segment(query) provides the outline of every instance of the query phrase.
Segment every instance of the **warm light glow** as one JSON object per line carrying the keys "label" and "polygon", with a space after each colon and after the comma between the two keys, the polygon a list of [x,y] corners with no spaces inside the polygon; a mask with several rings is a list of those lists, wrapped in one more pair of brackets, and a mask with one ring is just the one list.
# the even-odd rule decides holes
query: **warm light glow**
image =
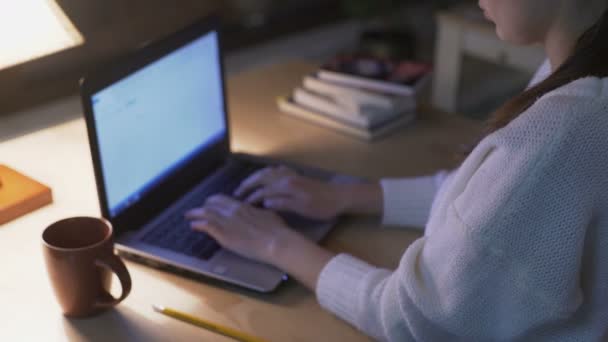
{"label": "warm light glow", "polygon": [[18,64],[72,47],[82,44],[84,39],[54,0],[0,0],[0,69]]}

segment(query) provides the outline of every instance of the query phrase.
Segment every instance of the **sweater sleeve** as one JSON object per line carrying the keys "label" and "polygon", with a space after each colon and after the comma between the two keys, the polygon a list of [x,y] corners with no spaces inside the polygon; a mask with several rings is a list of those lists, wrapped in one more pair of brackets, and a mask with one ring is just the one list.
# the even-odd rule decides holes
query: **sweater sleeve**
{"label": "sweater sleeve", "polygon": [[433,175],[427,176],[396,179],[382,179],[381,184],[383,195],[383,205],[382,224],[387,225],[416,227],[424,227],[428,219],[433,201],[440,188],[450,174],[448,171],[442,170]]}
{"label": "sweater sleeve", "polygon": [[[446,196],[445,212],[438,218],[432,217],[427,225],[440,227],[416,241],[407,249],[395,271],[379,269],[346,254],[335,256],[321,272],[316,289],[320,304],[371,336],[385,341],[459,341],[530,338],[532,332],[559,324],[573,315],[583,300],[580,285],[580,265],[586,228],[591,218],[592,179],[601,179],[591,173],[598,168],[580,166],[590,164],[588,156],[599,151],[589,151],[585,144],[574,139],[587,139],[588,134],[564,134],[557,113],[571,108],[568,100],[556,99],[558,107],[548,104],[529,109],[546,128],[533,134],[508,136],[477,147],[478,158],[468,158],[459,170]],[[553,121],[541,114],[553,115]],[[521,129],[529,130],[527,122]]]}

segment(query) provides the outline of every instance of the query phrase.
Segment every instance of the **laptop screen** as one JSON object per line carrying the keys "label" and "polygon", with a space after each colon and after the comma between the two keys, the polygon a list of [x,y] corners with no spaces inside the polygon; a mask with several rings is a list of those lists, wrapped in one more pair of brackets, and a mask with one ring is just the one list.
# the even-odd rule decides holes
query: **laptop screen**
{"label": "laptop screen", "polygon": [[226,135],[226,123],[224,118],[223,93],[219,48],[217,33],[212,31],[99,91],[92,96],[92,106],[97,133],[99,150],[110,214],[113,218],[134,203],[147,192],[206,148],[215,144]]}

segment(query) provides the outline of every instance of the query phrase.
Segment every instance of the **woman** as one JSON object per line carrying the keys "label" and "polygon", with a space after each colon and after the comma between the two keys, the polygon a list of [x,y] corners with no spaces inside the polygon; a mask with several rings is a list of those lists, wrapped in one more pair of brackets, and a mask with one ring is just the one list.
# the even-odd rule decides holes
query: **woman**
{"label": "woman", "polygon": [[[539,71],[530,88],[501,107],[488,123],[488,131],[456,170],[419,178],[385,179],[372,185],[332,185],[305,178],[286,168],[266,169],[251,176],[236,191],[235,196],[244,196],[246,204],[224,196],[211,197],[204,206],[187,213],[193,228],[211,234],[225,247],[241,254],[279,267],[316,292],[320,304],[366,333],[380,340],[463,341],[495,340],[568,341],[596,341],[608,338],[608,143],[608,4],[606,0],[481,0],[480,4],[489,19],[495,22],[499,38],[519,44],[542,43],[545,48],[549,62]],[[349,255],[335,255],[294,232],[273,212],[252,207],[248,203],[262,202],[267,208],[292,211],[315,218],[328,218],[347,213],[381,214],[384,224],[426,227],[424,236],[408,247],[395,271],[376,268]]]}

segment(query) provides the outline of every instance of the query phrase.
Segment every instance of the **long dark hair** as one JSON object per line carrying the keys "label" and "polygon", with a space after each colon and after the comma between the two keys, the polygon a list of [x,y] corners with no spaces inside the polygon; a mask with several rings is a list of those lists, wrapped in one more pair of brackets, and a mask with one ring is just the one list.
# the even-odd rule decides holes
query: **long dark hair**
{"label": "long dark hair", "polygon": [[460,159],[464,159],[483,138],[505,126],[533,105],[536,100],[548,93],[577,79],[589,76],[593,76],[602,78],[608,76],[608,8],[599,20],[580,37],[570,57],[555,71],[545,80],[530,88],[508,101],[504,105],[494,112],[486,122],[481,138],[475,143],[464,147]]}

